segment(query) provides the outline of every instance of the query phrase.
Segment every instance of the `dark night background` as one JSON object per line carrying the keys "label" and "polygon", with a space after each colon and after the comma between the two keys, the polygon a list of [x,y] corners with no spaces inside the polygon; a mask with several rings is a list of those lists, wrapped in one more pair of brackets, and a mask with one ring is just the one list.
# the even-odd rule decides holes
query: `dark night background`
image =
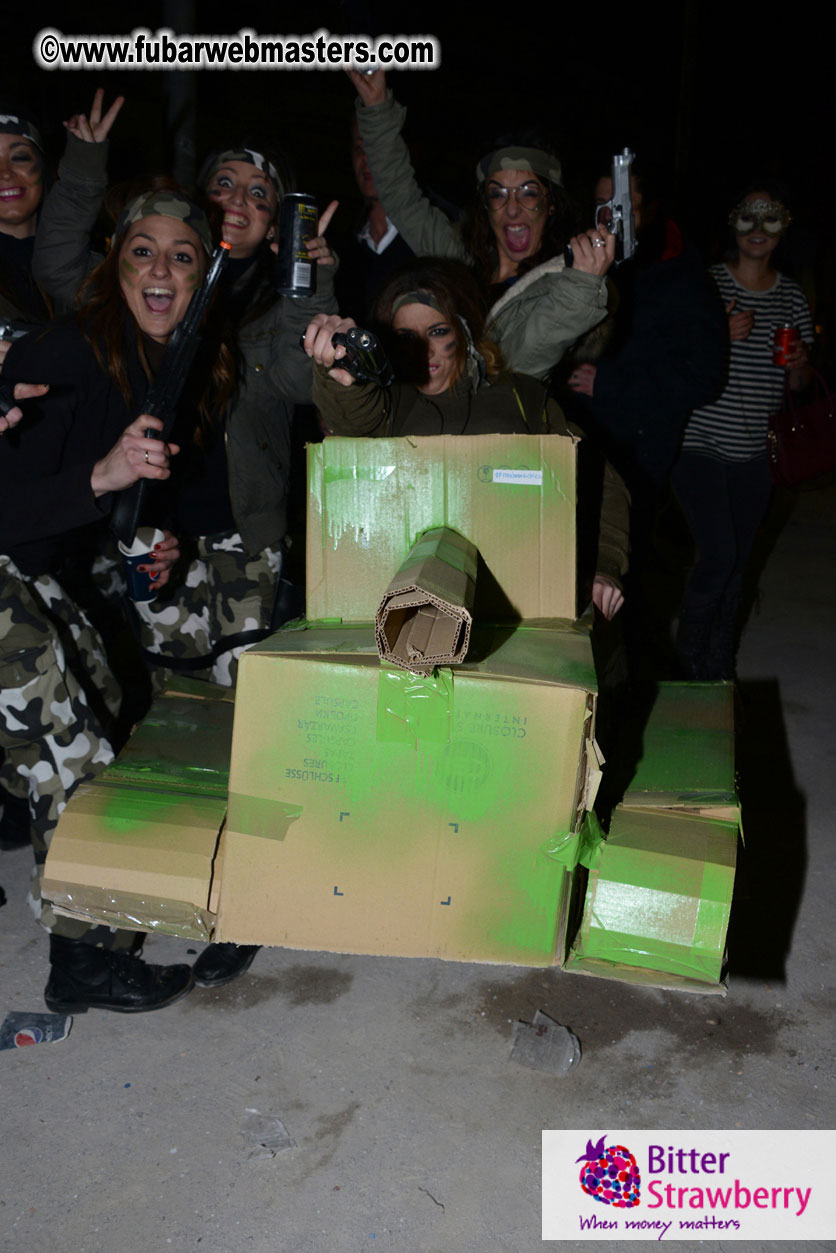
{"label": "dark night background", "polygon": [[[4,95],[23,98],[39,115],[54,159],[63,147],[61,120],[88,107],[96,86],[129,97],[113,133],[111,168],[114,179],[172,168],[174,128],[167,120],[167,84],[185,71],[40,71],[31,55],[32,38],[46,25],[68,34],[127,34],[140,25],[154,32],[162,26],[202,35],[233,34],[248,26],[260,34],[308,34],[323,27],[334,33],[433,34],[441,41],[442,66],[433,72],[395,71],[388,80],[409,111],[407,130],[420,178],[449,201],[462,205],[472,195],[474,162],[497,134],[532,125],[561,153],[566,183],[585,218],[593,180],[608,154],[629,145],[667,192],[675,215],[711,261],[725,243],[725,221],[736,191],[753,177],[774,176],[786,184],[795,220],[781,265],[805,286],[832,352],[832,330],[834,162],[830,40],[822,26],[823,5],[783,6],[780,18],[769,18],[766,9],[691,3],[652,9],[508,3],[489,21],[485,6],[338,3],[284,4],[207,2],[57,4],[40,1],[17,7],[14,31],[4,34]],[[291,155],[302,189],[343,204],[334,229],[345,229],[358,207],[349,160],[347,133],[355,91],[342,71],[235,70],[194,72],[194,144],[198,155],[241,130],[272,138]]]}

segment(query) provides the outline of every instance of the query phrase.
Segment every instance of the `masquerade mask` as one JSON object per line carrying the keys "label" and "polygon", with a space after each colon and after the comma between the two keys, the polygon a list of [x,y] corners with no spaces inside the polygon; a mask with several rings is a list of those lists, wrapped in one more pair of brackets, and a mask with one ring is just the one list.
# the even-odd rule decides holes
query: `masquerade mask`
{"label": "masquerade mask", "polygon": [[759,230],[771,237],[779,236],[788,226],[792,220],[789,210],[778,200],[761,199],[743,201],[733,209],[729,217],[729,223],[738,234],[747,235]]}

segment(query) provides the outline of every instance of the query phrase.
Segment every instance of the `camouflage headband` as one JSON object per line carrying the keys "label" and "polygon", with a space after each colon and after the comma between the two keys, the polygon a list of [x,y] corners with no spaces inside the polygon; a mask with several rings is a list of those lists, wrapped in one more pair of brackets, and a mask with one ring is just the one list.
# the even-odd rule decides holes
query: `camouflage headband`
{"label": "camouflage headband", "polygon": [[131,201],[124,207],[117,221],[114,231],[114,240],[122,235],[129,226],[146,217],[157,216],[166,216],[182,221],[193,229],[198,236],[206,252],[211,256],[213,249],[212,239],[208,221],[202,209],[180,193],[169,189],[160,189],[142,194]]}
{"label": "camouflage headband", "polygon": [[407,305],[417,303],[429,307],[443,316],[444,313],[436,298],[430,293],[422,290],[416,290],[402,294],[393,302],[392,309],[392,315],[393,317],[399,310]]}
{"label": "camouflage headband", "polygon": [[18,116],[7,114],[0,114],[0,133],[13,134],[18,135],[32,143],[42,154],[44,151],[44,144],[38,128],[28,119]]}
{"label": "camouflage headband", "polygon": [[200,184],[205,186],[220,167],[225,164],[232,161],[238,161],[253,165],[268,177],[280,201],[286,192],[275,166],[262,154],[254,150],[246,148],[226,150],[210,157],[201,174]]}
{"label": "camouflage headband", "polygon": [[505,147],[485,155],[477,165],[477,181],[480,185],[488,178],[501,171],[521,171],[530,170],[536,175],[560,186],[562,177],[559,159],[553,155],[540,149],[524,147]]}

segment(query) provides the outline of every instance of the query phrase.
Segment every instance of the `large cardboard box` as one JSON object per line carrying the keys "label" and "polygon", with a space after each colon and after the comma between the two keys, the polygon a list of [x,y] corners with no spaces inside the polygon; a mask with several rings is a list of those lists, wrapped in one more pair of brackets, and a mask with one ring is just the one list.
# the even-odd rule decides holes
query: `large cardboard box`
{"label": "large cardboard box", "polygon": [[599,775],[593,737],[595,682],[587,631],[569,624],[473,632],[469,657],[462,666],[426,678],[380,665],[372,626],[314,626],[302,631],[283,631],[241,657],[216,939],[308,949],[540,965],[561,961],[583,817],[593,798]]}
{"label": "large cardboard box", "polygon": [[581,862],[590,871],[582,919],[565,968],[569,970],[642,984],[696,991],[723,991],[722,975],[735,872],[740,813],[735,787],[733,685],[729,683],[665,683],[660,686],[642,734],[642,753],[630,786],[613,813],[609,833],[605,836],[591,815],[586,824]]}
{"label": "large cardboard box", "polygon": [[218,842],[226,810],[234,704],[231,690],[210,684],[178,679],[177,689],[158,698],[117,759],[91,783],[80,786],[72,797],[53,836],[41,890],[61,914],[110,925],[163,932],[196,939],[211,939],[217,902],[219,865]]}
{"label": "large cardboard box", "polygon": [[419,535],[431,527],[449,526],[477,546],[481,558],[474,620],[576,618],[576,448],[571,438],[557,435],[495,435],[362,439],[330,437],[308,448],[307,618],[368,623],[390,581]]}

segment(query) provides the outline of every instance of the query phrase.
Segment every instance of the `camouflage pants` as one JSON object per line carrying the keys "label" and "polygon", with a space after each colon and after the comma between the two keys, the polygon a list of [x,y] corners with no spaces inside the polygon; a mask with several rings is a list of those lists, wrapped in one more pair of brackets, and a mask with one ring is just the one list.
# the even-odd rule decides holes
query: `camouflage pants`
{"label": "camouflage pants", "polygon": [[58,917],[40,897],[39,878],[53,830],[70,796],[80,783],[91,780],[114,756],[101,720],[94,711],[85,692],[86,684],[97,690],[109,715],[117,715],[121,696],[106,663],[100,639],[85,616],[51,576],[25,579],[8,558],[0,556],[0,747],[4,751],[0,777],[9,790],[19,793],[21,780],[25,782],[29,800],[37,874],[31,894],[32,909],[49,930],[76,939],[90,930],[85,923]]}
{"label": "camouflage pants", "polygon": [[[190,659],[206,655],[223,637],[268,626],[281,571],[282,551],[266,549],[252,559],[248,556],[237,533],[226,532],[197,539],[196,550],[189,553],[184,542],[184,557],[172,573],[170,582],[155,600],[135,605],[141,621],[144,648],[155,653]],[[244,645],[223,652],[205,668],[193,671],[193,675],[230,687],[235,685],[239,657]]]}

